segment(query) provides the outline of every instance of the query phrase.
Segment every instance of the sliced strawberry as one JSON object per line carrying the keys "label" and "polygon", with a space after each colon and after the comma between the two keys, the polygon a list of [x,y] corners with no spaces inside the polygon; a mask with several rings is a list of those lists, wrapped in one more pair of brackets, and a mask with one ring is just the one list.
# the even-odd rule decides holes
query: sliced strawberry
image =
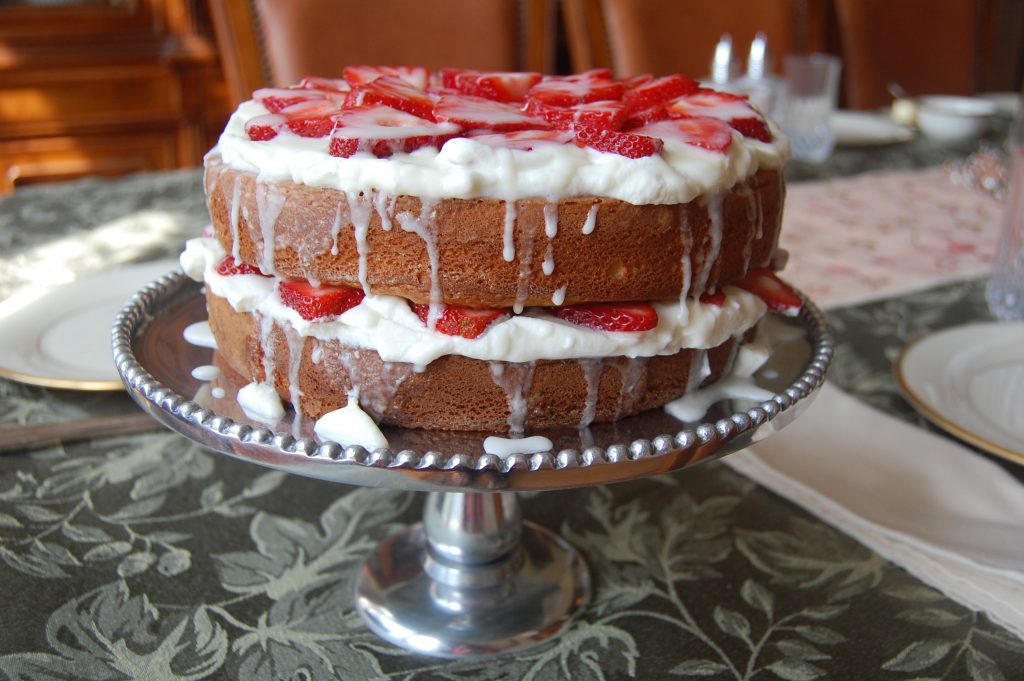
{"label": "sliced strawberry", "polygon": [[643,84],[653,80],[655,78],[650,74],[640,74],[624,80],[623,81],[623,86],[628,91],[636,88]]}
{"label": "sliced strawberry", "polygon": [[739,132],[746,137],[768,143],[772,142],[772,136],[766,122],[763,119],[759,118],[734,119],[730,121],[730,125]]}
{"label": "sliced strawberry", "polygon": [[508,132],[531,129],[544,129],[552,127],[547,122],[527,115],[514,105],[492,101],[487,99],[465,95],[443,95],[434,107],[434,115],[438,121],[447,121],[471,129],[484,129],[500,132]]}
{"label": "sliced strawberry", "polygon": [[787,284],[783,281],[771,270],[767,268],[757,268],[749,272],[733,285],[744,289],[762,298],[770,309],[791,316],[799,312],[803,304],[802,298]]}
{"label": "sliced strawberry", "polygon": [[570,143],[574,139],[571,132],[562,130],[527,130],[505,133],[495,133],[475,134],[469,135],[473,140],[494,147],[502,147],[526,151],[530,151],[540,146],[554,144],[561,145]]}
{"label": "sliced strawberry", "polygon": [[590,147],[604,152],[608,152],[635,159],[653,155],[659,153],[663,147],[663,140],[639,134],[606,130],[578,124],[574,124],[573,129],[577,145]]}
{"label": "sliced strawberry", "polygon": [[611,130],[617,130],[622,127],[626,114],[626,107],[619,101],[602,101],[576,105],[569,107],[558,107],[546,104],[538,100],[530,100],[525,107],[525,112],[534,117],[542,118],[556,127],[563,130],[569,130],[575,122],[593,127]]}
{"label": "sliced strawberry", "polygon": [[350,83],[343,79],[337,79],[307,76],[302,79],[299,84],[299,88],[337,93],[348,93],[351,89]]}
{"label": "sliced strawberry", "polygon": [[675,139],[690,145],[699,147],[711,151],[725,153],[732,144],[732,130],[725,122],[712,118],[690,118],[686,119],[669,120],[657,122],[631,130],[632,133],[662,139]]}
{"label": "sliced strawberry", "polygon": [[[459,336],[469,339],[477,338],[486,331],[489,326],[498,319],[509,314],[507,309],[477,309],[459,306],[447,305],[436,321],[435,330],[446,335]],[[410,303],[412,311],[427,325],[430,309],[430,305]]]}
{"label": "sliced strawberry", "polygon": [[669,115],[665,106],[660,104],[644,109],[628,112],[622,124],[622,130],[629,131],[635,128],[655,122],[668,119]]}
{"label": "sliced strawberry", "polygon": [[388,106],[428,120],[433,120],[434,98],[421,89],[398,77],[383,75],[370,82],[354,86],[344,102],[347,109],[376,104]]}
{"label": "sliced strawberry", "polygon": [[270,276],[264,274],[257,268],[243,261],[237,261],[231,256],[227,256],[217,265],[216,270],[218,274],[226,276],[247,274],[250,275],[257,275],[266,277]]}
{"label": "sliced strawberry", "polygon": [[535,100],[553,106],[568,106],[605,100],[620,100],[625,90],[624,84],[604,75],[606,71],[596,70],[577,75],[561,77],[555,76],[545,77],[530,90],[527,96],[527,100]]}
{"label": "sliced strawberry", "polygon": [[457,80],[461,75],[469,73],[476,73],[476,71],[465,69],[443,68],[438,71],[437,75],[440,80],[441,87],[457,91]]}
{"label": "sliced strawberry", "polygon": [[720,307],[724,305],[726,300],[725,294],[721,290],[716,292],[705,292],[700,295],[699,300],[702,303],[709,304]]}
{"label": "sliced strawberry", "polygon": [[681,75],[676,74],[647,81],[626,90],[623,96],[623,101],[627,107],[633,110],[639,110],[662,104],[672,99],[699,91],[699,85],[691,79]]}
{"label": "sliced strawberry", "polygon": [[559,318],[577,325],[601,331],[632,332],[654,329],[658,323],[658,315],[653,307],[645,303],[635,303],[595,303],[562,307],[552,310],[552,314]]}
{"label": "sliced strawberry", "polygon": [[279,130],[285,126],[286,120],[285,116],[278,114],[266,114],[250,118],[245,124],[245,130],[250,139],[254,141],[266,141],[272,139],[277,136]]}
{"label": "sliced strawberry", "polygon": [[261,88],[253,92],[253,100],[260,102],[270,113],[279,113],[285,108],[305,102],[326,100],[330,98],[330,94],[322,91],[290,88]]}
{"label": "sliced strawberry", "polygon": [[343,73],[345,79],[351,86],[355,86],[369,83],[383,76],[399,78],[420,90],[426,90],[430,81],[430,71],[424,67],[398,66],[400,67],[358,65],[345,67]]}
{"label": "sliced strawberry", "polygon": [[476,96],[500,102],[525,102],[527,92],[542,79],[541,73],[529,72],[486,72],[445,70],[442,79],[446,86],[466,95]]}
{"label": "sliced strawberry", "polygon": [[365,298],[362,289],[325,285],[317,287],[304,280],[296,281],[281,281],[279,285],[280,298],[285,305],[295,310],[306,320],[312,320],[339,315],[359,304]]}
{"label": "sliced strawberry", "polygon": [[666,105],[671,118],[708,117],[724,121],[745,136],[765,142],[771,142],[771,134],[763,118],[749,103],[746,97],[707,89],[700,89],[695,93],[677,98]]}
{"label": "sliced strawberry", "polygon": [[335,117],[336,127],[332,133],[328,152],[334,156],[347,158],[358,152],[369,152],[380,158],[388,157],[398,152],[409,153],[425,146],[439,147],[462,131],[459,126],[449,123],[435,123],[386,106],[373,106],[348,110]]}
{"label": "sliced strawberry", "polygon": [[285,116],[285,123],[289,130],[296,134],[305,137],[316,138],[328,136],[336,125],[335,119],[337,115],[341,113],[341,109],[331,100],[305,102],[288,107],[282,110],[280,115]]}

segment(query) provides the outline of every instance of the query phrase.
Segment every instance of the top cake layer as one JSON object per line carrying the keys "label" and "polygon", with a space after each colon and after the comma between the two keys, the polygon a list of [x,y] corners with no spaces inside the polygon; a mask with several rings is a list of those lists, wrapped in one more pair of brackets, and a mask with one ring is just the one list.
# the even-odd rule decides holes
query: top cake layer
{"label": "top cake layer", "polygon": [[614,80],[606,70],[566,77],[445,70],[431,75],[426,69],[345,68],[345,80],[307,78],[298,88],[259,90],[234,113],[215,150],[228,168],[254,174],[264,181],[288,181],[313,187],[440,199],[497,199],[607,197],[637,205],[686,203],[702,195],[725,191],[763,170],[779,170],[788,152],[788,144],[775,127],[742,98],[701,88],[684,76]]}

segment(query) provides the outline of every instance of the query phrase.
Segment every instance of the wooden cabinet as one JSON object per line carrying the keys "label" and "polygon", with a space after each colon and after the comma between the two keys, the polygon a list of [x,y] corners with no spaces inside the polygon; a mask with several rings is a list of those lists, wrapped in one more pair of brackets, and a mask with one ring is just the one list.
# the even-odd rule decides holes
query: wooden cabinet
{"label": "wooden cabinet", "polygon": [[199,165],[204,152],[213,145],[229,114],[229,104],[204,5],[201,0],[81,0],[62,3],[0,0],[0,194],[25,184],[98,174],[107,175]]}

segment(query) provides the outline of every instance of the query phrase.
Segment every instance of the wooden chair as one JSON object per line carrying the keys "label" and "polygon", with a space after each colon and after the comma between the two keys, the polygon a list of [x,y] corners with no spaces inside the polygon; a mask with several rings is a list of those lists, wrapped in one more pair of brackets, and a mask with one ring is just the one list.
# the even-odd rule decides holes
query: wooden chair
{"label": "wooden chair", "polygon": [[268,85],[282,86],[294,83],[308,74],[339,78],[342,67],[353,64],[418,65],[436,68],[448,66],[494,70],[533,70],[551,73],[554,65],[554,0],[374,0],[369,4],[352,0],[210,0],[210,7],[222,63],[232,99],[236,103],[250,98],[253,90]]}
{"label": "wooden chair", "polygon": [[911,95],[935,93],[966,94],[973,93],[977,50],[976,35],[979,26],[978,7],[981,3],[973,0],[835,0],[844,56],[846,99],[850,108],[871,109],[890,103],[892,98],[887,89],[889,83],[897,83]]}
{"label": "wooden chair", "polygon": [[757,31],[766,31],[776,71],[780,70],[782,57],[789,53],[825,51],[827,39],[827,0],[563,0],[561,4],[571,61],[574,71],[598,67],[611,67],[617,76],[624,77],[646,72],[657,74],[680,72],[696,77],[707,76],[715,45],[722,34],[730,33],[741,58]]}

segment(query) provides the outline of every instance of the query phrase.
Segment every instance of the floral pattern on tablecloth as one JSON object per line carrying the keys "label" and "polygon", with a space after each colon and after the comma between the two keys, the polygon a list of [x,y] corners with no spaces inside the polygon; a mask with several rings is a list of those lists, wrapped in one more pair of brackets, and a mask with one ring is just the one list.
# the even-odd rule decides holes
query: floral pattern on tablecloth
{"label": "floral pattern on tablecloth", "polygon": [[[369,634],[353,606],[352,579],[363,556],[385,536],[419,519],[422,495],[339,485],[275,472],[210,452],[171,432],[163,432],[58,445],[0,457],[0,678],[4,681],[146,681],[393,679],[403,681],[682,679],[965,679],[999,681],[1016,678],[1024,664],[1024,642],[961,606],[804,511],[716,462],[683,473],[609,486],[523,495],[526,518],[558,532],[579,548],[592,572],[595,598],[578,622],[552,643],[517,656],[461,662],[428,659],[396,648]],[[31,282],[46,242],[60,244],[62,233],[86,232],[92,218],[102,224],[158,206],[168,233],[153,242],[152,257],[165,257],[204,218],[198,172],[139,177],[116,183],[93,181],[33,190],[0,200],[0,296]],[[910,420],[916,417],[897,392],[887,367],[900,346],[921,332],[985,315],[980,285],[976,282],[831,312],[829,318],[839,337],[833,380],[850,393]],[[125,394],[85,395],[0,381],[0,425],[74,418],[128,410],[131,402]],[[65,253],[67,269],[86,272],[94,261]]]}
{"label": "floral pattern on tablecloth", "polygon": [[784,276],[821,305],[834,306],[861,302],[918,290],[951,281],[984,275],[990,270],[1000,230],[1003,205],[989,196],[953,183],[948,166],[923,170],[875,173],[856,177],[792,185],[788,191],[780,245],[791,253]]}

